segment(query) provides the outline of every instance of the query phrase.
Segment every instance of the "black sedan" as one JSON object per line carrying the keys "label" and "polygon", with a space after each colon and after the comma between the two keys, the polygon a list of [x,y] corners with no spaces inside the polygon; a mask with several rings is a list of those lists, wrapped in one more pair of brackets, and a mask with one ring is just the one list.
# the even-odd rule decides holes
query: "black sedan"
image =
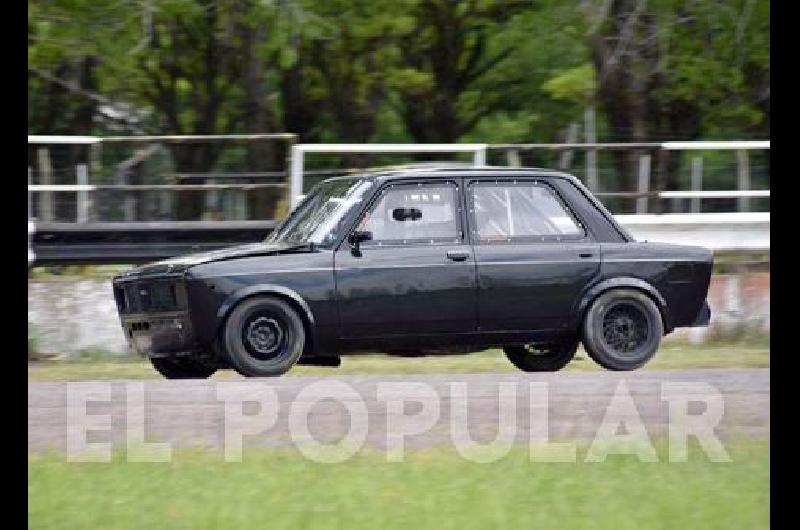
{"label": "black sedan", "polygon": [[706,299],[713,262],[712,253],[705,248],[635,241],[575,177],[556,171],[520,168],[438,166],[394,168],[327,180],[316,186],[264,242],[171,259],[133,269],[115,277],[113,286],[123,328],[133,349],[150,358],[155,368],[167,378],[206,378],[220,368],[232,368],[246,376],[277,376],[298,364],[339,366],[341,355],[367,351],[401,355],[464,353],[500,346],[514,366],[528,372],[560,370],[572,359],[580,341],[594,361],[611,370],[636,370],[655,355],[662,337],[676,328],[708,325],[709,311]]}

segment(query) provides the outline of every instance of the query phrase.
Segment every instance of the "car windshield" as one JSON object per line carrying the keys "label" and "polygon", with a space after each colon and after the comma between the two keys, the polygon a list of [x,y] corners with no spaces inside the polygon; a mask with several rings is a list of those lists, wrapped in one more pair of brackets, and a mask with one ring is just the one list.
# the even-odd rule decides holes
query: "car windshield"
{"label": "car windshield", "polygon": [[331,245],[336,239],[341,229],[346,214],[361,201],[364,194],[372,185],[372,180],[363,178],[340,178],[319,183],[311,192],[265,242],[281,244],[293,244],[313,243],[323,247]]}

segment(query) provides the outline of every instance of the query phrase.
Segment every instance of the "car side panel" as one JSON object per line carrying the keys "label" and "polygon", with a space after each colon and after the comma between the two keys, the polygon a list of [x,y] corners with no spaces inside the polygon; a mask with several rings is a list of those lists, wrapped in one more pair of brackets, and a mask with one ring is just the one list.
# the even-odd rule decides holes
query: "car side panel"
{"label": "car side panel", "polygon": [[[224,321],[225,315],[220,313],[221,308],[228,307],[240,297],[262,292],[284,297],[301,299],[311,314],[314,325],[315,347],[323,349],[333,347],[330,343],[335,337],[338,324],[333,273],[333,251],[324,250],[317,252],[243,258],[227,261],[212,262],[192,267],[187,273],[187,290],[191,318],[200,342],[207,345],[212,343]],[[302,304],[295,304],[300,312],[305,312]]]}
{"label": "car side panel", "polygon": [[[469,216],[471,238],[476,258],[478,278],[478,322],[480,331],[488,333],[503,331],[569,330],[575,302],[600,271],[600,245],[596,241],[591,223],[595,217],[578,216],[570,198],[581,197],[576,188],[566,181],[559,187],[557,178],[538,177],[502,178],[498,175],[494,181],[501,183],[544,182],[555,194],[569,213],[577,218],[585,233],[578,237],[565,237],[560,240],[519,240],[503,242],[478,242],[474,215]],[[472,185],[491,184],[493,180],[475,176],[467,179],[469,183],[465,188],[468,195]],[[468,209],[473,208],[472,198],[467,196]],[[582,206],[594,208],[591,204]]]}
{"label": "car side panel", "polygon": [[[340,336],[344,339],[406,335],[411,336],[467,332],[475,331],[475,313],[476,301],[474,257],[468,244],[452,244],[447,245],[417,245],[386,247],[364,246],[360,255],[354,257],[349,248],[342,248],[335,255],[335,272],[341,324]],[[462,262],[448,259],[447,254],[454,251],[462,253],[467,257]]]}
{"label": "car side panel", "polygon": [[567,329],[575,302],[600,269],[600,244],[589,241],[581,242],[560,242],[514,243],[499,245],[474,245],[478,268],[478,284],[479,325],[481,331]]}

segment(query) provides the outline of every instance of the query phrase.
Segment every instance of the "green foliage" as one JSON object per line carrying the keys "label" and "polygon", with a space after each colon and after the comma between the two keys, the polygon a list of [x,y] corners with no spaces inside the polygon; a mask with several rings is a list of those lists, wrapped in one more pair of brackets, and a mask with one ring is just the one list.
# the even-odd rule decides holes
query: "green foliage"
{"label": "green foliage", "polygon": [[543,85],[543,89],[555,99],[570,101],[580,104],[587,104],[591,101],[596,90],[595,71],[591,64],[584,64],[577,67],[566,70],[558,74],[550,79]]}
{"label": "green foliage", "polygon": [[[669,52],[664,54],[664,83],[659,92],[659,99],[665,104],[672,100],[698,103],[704,129],[722,134],[727,131],[738,132],[757,130],[766,121],[769,110],[770,35],[769,2],[762,0],[745,0],[734,2],[710,1],[693,3],[672,13],[671,24],[664,26],[669,33]],[[672,7],[668,5],[663,11],[668,12]]]}
{"label": "green foliage", "polygon": [[[153,2],[121,2],[114,0],[31,0],[28,5],[29,133],[80,134],[127,131],[167,134],[212,134],[285,131],[299,132],[303,141],[557,141],[571,122],[579,121],[588,103],[598,109],[598,131],[619,140],[636,139],[769,136],[770,12],[769,0],[614,2],[569,3],[560,1],[340,0],[299,0],[292,2],[244,0],[160,0]],[[175,153],[181,167],[213,166],[218,153],[211,149],[195,159]],[[280,152],[247,152],[248,160],[281,161]]]}

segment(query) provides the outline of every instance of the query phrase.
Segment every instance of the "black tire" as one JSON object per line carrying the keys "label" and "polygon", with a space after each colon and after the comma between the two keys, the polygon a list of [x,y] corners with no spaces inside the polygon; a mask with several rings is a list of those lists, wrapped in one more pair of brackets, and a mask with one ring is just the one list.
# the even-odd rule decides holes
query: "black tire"
{"label": "black tire", "polygon": [[661,312],[653,300],[641,291],[630,289],[613,289],[602,294],[592,303],[585,316],[582,329],[582,338],[584,347],[592,359],[606,369],[618,371],[634,370],[646,364],[655,354],[659,347],[664,330]]}
{"label": "black tire", "polygon": [[577,339],[548,345],[507,346],[503,348],[505,355],[514,366],[525,372],[554,372],[562,369],[574,358],[578,345]]}
{"label": "black tire", "polygon": [[260,296],[247,299],[235,306],[226,320],[221,339],[227,360],[234,369],[242,375],[248,377],[263,377],[278,376],[288,371],[299,359],[303,351],[305,343],[305,333],[302,320],[295,310],[287,303],[277,298]]}
{"label": "black tire", "polygon": [[217,368],[193,359],[186,358],[160,357],[150,359],[153,366],[161,375],[168,379],[206,379],[215,373]]}

